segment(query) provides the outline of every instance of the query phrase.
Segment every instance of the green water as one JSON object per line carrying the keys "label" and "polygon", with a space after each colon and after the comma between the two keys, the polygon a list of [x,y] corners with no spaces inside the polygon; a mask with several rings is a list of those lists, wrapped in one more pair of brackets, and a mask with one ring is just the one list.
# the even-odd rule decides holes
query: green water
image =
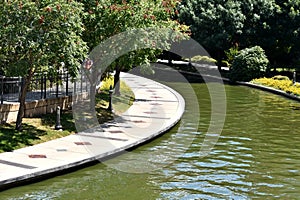
{"label": "green water", "polygon": [[[207,199],[300,199],[300,103],[269,93],[245,87],[226,85],[227,107],[226,121],[221,136],[209,156],[202,158],[198,156],[208,125],[210,117],[210,99],[205,85],[200,83],[192,84],[199,100],[200,112],[200,121],[198,130],[194,131],[191,127],[195,125],[195,112],[196,102],[187,94],[184,86],[180,83],[173,85],[178,91],[184,94],[187,103],[185,115],[180,124],[161,137],[133,151],[132,153],[143,154],[152,154],[157,163],[163,162],[157,154],[158,149],[164,149],[164,155],[174,156],[174,151],[177,159],[162,168],[158,163],[157,170],[146,173],[127,173],[112,168],[106,164],[99,164],[68,174],[25,186],[15,188],[1,192],[0,199],[117,199]],[[124,163],[131,158],[125,154],[124,158],[116,158],[114,162]],[[193,141],[186,150],[180,143],[190,139]],[[179,140],[174,144],[170,145],[174,138],[174,133]]]}

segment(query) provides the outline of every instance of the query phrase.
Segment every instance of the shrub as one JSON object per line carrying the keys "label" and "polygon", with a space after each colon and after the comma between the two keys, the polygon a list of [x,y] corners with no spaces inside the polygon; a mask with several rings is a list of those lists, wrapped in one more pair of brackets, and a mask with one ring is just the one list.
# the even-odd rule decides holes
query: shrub
{"label": "shrub", "polygon": [[251,81],[253,83],[262,85],[267,86],[284,91],[288,93],[293,94],[299,96],[300,96],[300,84],[296,84],[294,85],[292,81],[288,79],[281,80],[275,79],[275,77],[271,78],[263,78],[255,79]]}
{"label": "shrub", "polygon": [[114,84],[114,81],[113,76],[108,76],[110,77],[106,77],[101,83],[101,85],[100,90],[103,91],[108,91],[110,88],[111,85],[113,88]]}
{"label": "shrub", "polygon": [[[210,57],[206,56],[197,55],[197,56],[192,57],[191,60],[192,62],[196,62],[209,63],[215,63],[218,61]],[[186,60],[188,60],[187,58]]]}
{"label": "shrub", "polygon": [[275,80],[290,80],[287,76],[277,75],[272,78]]}
{"label": "shrub", "polygon": [[254,46],[254,47],[241,50],[238,54],[234,59],[231,67],[230,70],[229,78],[233,81],[249,81],[255,78],[259,78],[260,77],[265,73],[267,68],[269,64],[269,61],[266,56],[263,49],[262,48],[258,46]]}

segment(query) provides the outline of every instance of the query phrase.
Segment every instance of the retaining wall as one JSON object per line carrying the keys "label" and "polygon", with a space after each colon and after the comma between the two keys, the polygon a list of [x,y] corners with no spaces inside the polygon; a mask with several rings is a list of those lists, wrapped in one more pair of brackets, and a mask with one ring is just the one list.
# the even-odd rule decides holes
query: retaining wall
{"label": "retaining wall", "polygon": [[[64,96],[62,97],[45,99],[37,100],[29,102],[26,102],[25,107],[25,117],[32,117],[39,116],[44,114],[51,113],[55,112],[57,106],[60,106],[62,110],[66,110],[73,106],[72,105],[73,96]],[[10,104],[4,104],[0,105],[0,117],[1,123],[7,123],[16,121],[17,116],[19,108],[19,103],[14,103]],[[83,98],[87,97],[87,93],[84,93],[77,95],[76,98]]]}

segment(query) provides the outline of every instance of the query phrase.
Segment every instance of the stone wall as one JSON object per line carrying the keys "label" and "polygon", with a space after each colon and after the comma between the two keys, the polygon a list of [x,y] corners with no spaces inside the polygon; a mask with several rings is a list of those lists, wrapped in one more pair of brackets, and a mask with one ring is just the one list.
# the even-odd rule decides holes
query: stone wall
{"label": "stone wall", "polygon": [[12,104],[6,104],[0,105],[0,115],[1,123],[16,121],[18,111],[19,107],[19,104],[15,104],[16,103]]}
{"label": "stone wall", "polygon": [[[25,117],[32,117],[39,116],[44,114],[51,113],[55,112],[57,106],[60,106],[62,110],[66,110],[72,107],[72,96],[65,96],[63,97],[53,98],[37,100],[30,102],[26,102],[25,109]],[[19,103],[14,103],[10,104],[6,104],[0,105],[0,117],[1,123],[3,123],[7,122],[7,123],[16,121],[17,115],[19,108]],[[87,95],[87,93],[82,93],[84,94],[77,95],[76,98],[85,98]]]}

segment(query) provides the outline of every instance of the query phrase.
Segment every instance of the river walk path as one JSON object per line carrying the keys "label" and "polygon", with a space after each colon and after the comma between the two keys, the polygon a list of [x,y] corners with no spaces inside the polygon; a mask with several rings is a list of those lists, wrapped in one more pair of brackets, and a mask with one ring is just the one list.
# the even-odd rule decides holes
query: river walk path
{"label": "river walk path", "polygon": [[77,167],[118,154],[126,150],[140,145],[162,134],[171,128],[179,121],[183,114],[185,107],[185,103],[183,97],[171,88],[154,81],[138,76],[126,73],[122,73],[121,78],[133,91],[136,100],[130,108],[125,112],[111,121],[88,130],[36,145],[0,154],[0,190],[39,178],[48,177],[60,172]]}

